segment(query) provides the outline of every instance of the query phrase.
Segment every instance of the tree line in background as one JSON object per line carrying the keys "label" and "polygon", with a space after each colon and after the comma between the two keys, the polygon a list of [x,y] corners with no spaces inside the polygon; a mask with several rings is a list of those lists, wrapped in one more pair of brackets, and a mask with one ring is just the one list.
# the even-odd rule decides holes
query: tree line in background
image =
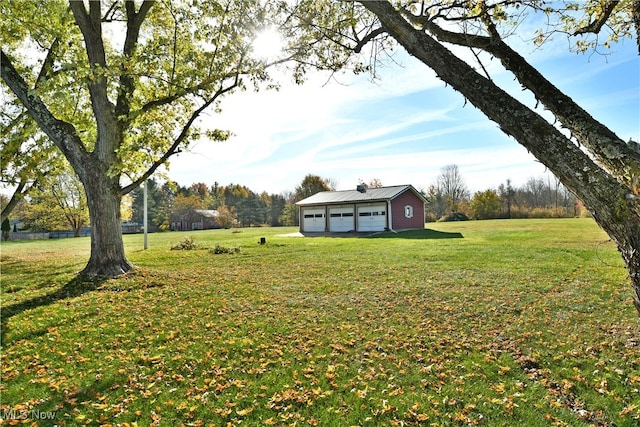
{"label": "tree line in background", "polygon": [[[189,186],[183,186],[171,181],[162,182],[152,179],[147,180],[148,227],[153,231],[172,230],[172,224],[196,210],[217,210],[216,222],[223,228],[259,226],[290,226],[299,224],[298,210],[295,203],[320,191],[334,190],[336,186],[332,180],[309,173],[294,190],[280,194],[258,193],[243,185],[237,184],[221,185],[216,182],[211,185],[204,183],[195,183]],[[426,218],[428,222],[444,220],[511,218],[544,218],[586,216],[586,211],[575,197],[552,175],[530,178],[522,187],[514,188],[508,179],[496,189],[489,189],[471,194],[457,165],[448,165],[443,168],[436,181],[423,192],[428,201],[426,205]],[[64,172],[33,189],[30,193],[16,208],[12,217],[21,220],[21,230],[44,231],[73,230],[76,236],[80,235],[81,229],[89,225],[86,198],[81,185],[72,172]],[[122,220],[143,224],[143,188],[137,188],[125,199],[121,211]],[[384,184],[378,179],[373,179],[366,183],[360,182],[370,187],[380,187]],[[3,195],[2,205],[9,202]]]}
{"label": "tree line in background", "polygon": [[[204,183],[195,183],[190,186],[183,186],[171,181],[162,182],[152,179],[147,180],[147,208],[150,230],[159,231],[171,230],[171,223],[187,215],[194,210],[218,210],[217,223],[223,228],[235,227],[296,225],[298,221],[298,210],[295,206],[296,202],[316,193],[335,189],[335,184],[329,179],[310,174],[306,176],[293,191],[279,194],[258,193],[243,185],[235,184],[221,186],[217,182],[210,186]],[[79,235],[82,228],[90,225],[86,199],[83,189],[77,177],[71,172],[67,171],[33,187],[12,211],[12,218],[20,221],[20,231],[25,230],[35,232],[67,230],[72,229],[75,235]],[[143,223],[144,190],[141,186],[122,200],[121,219],[126,222]],[[9,201],[8,197],[0,194],[0,206],[4,207]],[[7,231],[18,231],[16,223]]]}
{"label": "tree line in background", "polygon": [[[267,225],[271,226],[296,225],[298,221],[298,209],[294,206],[296,202],[318,192],[331,190],[335,188],[331,181],[315,175],[307,175],[294,191],[281,194],[258,193],[243,185],[231,184],[222,187],[216,182],[210,186],[204,183],[195,183],[188,187],[184,187],[172,182],[166,182],[161,185],[153,179],[149,180],[147,200],[149,225],[158,230],[170,230],[172,221],[188,215],[193,210],[217,210],[216,222],[222,227],[227,228],[239,226],[244,227]],[[132,221],[142,223],[143,213],[143,188],[138,188],[132,194]]]}
{"label": "tree line in background", "polygon": [[470,218],[478,219],[517,218],[549,218],[587,216],[588,212],[576,198],[556,177],[549,173],[544,176],[529,178],[523,186],[514,188],[508,178],[505,183],[499,185],[497,189],[489,189],[477,192],[471,195],[457,165],[448,165],[443,168],[435,183],[429,186],[424,194],[429,202],[426,206],[426,219],[428,223],[438,220],[458,220]]}

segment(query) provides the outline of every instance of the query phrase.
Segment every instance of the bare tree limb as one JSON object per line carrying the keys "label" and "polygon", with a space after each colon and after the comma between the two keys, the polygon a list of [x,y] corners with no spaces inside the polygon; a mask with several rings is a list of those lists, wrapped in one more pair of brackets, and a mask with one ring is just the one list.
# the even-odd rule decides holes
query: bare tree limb
{"label": "bare tree limb", "polygon": [[109,8],[104,14],[102,18],[103,23],[104,22],[110,22],[115,19],[114,18],[116,11],[116,7],[118,6],[118,2],[114,1]]}
{"label": "bare tree limb", "polygon": [[386,32],[385,31],[382,27],[380,27],[368,33],[363,39],[359,40],[355,47],[353,47],[354,52],[356,53],[360,53],[362,49],[365,45],[376,37]]}

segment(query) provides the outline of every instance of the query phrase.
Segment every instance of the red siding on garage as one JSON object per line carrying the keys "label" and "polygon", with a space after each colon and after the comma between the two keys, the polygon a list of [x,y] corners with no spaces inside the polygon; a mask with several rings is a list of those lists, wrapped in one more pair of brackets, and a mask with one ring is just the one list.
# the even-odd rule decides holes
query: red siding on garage
{"label": "red siding on garage", "polygon": [[[396,230],[409,229],[423,229],[425,225],[424,208],[424,203],[413,191],[408,190],[396,197],[391,201],[392,219],[392,228]],[[413,211],[413,217],[408,219],[405,215],[405,206],[411,206]]]}

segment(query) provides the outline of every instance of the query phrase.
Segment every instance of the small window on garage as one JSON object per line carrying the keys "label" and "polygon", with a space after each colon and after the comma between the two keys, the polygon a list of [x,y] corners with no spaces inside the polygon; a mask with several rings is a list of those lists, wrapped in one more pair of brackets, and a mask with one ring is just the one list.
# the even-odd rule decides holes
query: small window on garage
{"label": "small window on garage", "polygon": [[412,218],[413,216],[413,208],[411,205],[407,205],[404,207],[405,217],[408,218]]}

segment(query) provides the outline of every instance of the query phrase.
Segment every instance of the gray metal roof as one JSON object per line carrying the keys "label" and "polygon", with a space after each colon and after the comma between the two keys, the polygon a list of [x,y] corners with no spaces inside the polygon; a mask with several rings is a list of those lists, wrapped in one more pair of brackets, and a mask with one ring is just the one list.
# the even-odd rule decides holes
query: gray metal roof
{"label": "gray metal roof", "polygon": [[320,192],[313,195],[296,203],[296,205],[301,206],[328,204],[335,204],[357,202],[382,201],[390,200],[410,189],[422,199],[425,199],[412,185],[401,185],[399,186],[394,186],[375,188],[367,188],[365,192],[361,192],[356,189],[339,191],[330,191]]}

